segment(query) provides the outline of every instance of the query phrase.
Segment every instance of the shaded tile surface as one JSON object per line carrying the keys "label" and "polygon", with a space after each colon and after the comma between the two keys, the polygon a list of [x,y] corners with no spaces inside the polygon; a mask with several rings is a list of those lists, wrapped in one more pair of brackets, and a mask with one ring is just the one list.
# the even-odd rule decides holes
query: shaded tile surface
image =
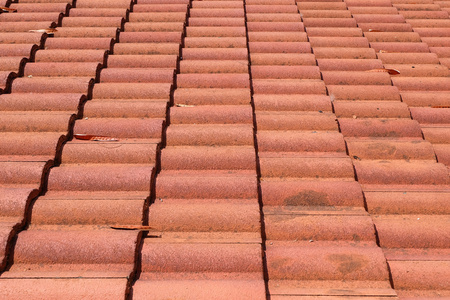
{"label": "shaded tile surface", "polygon": [[[161,152],[161,172],[157,175],[155,200],[150,206],[148,214],[149,224],[156,227],[160,238],[150,236],[144,240],[142,251],[142,273],[133,288],[133,299],[160,299],[164,298],[205,299],[217,294],[217,299],[239,298],[244,299],[265,298],[262,256],[260,217],[253,125],[253,117],[244,5],[243,1],[192,1],[181,56],[177,78],[177,87],[173,95],[174,102],[169,111],[170,123],[166,132],[166,146]],[[149,4],[141,7],[149,11],[156,5]],[[158,291],[152,294],[149,290]]]}

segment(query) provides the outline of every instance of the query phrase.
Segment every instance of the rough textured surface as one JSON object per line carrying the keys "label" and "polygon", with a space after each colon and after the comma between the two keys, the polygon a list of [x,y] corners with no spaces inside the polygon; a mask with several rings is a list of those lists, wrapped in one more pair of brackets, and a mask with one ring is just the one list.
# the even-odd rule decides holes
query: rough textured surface
{"label": "rough textured surface", "polygon": [[[77,9],[53,25],[33,24],[31,21],[43,21],[44,16],[53,17],[48,11],[69,9],[74,3],[24,3],[20,2],[15,8],[24,14],[11,14],[14,18],[0,18],[8,23],[30,21],[23,31],[59,26],[54,33],[8,33],[0,37],[2,55],[12,53],[20,59],[7,61],[10,69],[23,78],[19,78],[4,90],[13,93],[0,95],[1,110],[4,117],[1,123],[1,163],[3,167],[0,219],[1,229],[1,298],[8,299],[28,298],[33,299],[112,299],[125,298],[130,292],[130,284],[137,270],[136,257],[142,237],[142,232],[111,229],[147,225],[145,212],[154,189],[155,165],[158,161],[160,147],[174,76],[183,27],[170,34],[171,39],[159,39],[163,33],[152,33],[148,38],[139,33],[130,32],[123,35],[123,42],[133,47],[117,47],[123,58],[113,59],[112,51],[133,1],[77,1]],[[148,56],[140,57],[139,46],[150,48],[178,50],[174,56],[153,55],[145,66],[141,64]],[[108,59],[111,58],[111,68],[105,69]],[[11,242],[15,234],[17,241]]]}
{"label": "rough textured surface", "polygon": [[0,248],[0,299],[434,299],[450,297],[449,273],[450,119],[450,78],[449,1],[372,0],[318,1],[275,0],[217,1],[203,0],[38,0],[0,1]]}

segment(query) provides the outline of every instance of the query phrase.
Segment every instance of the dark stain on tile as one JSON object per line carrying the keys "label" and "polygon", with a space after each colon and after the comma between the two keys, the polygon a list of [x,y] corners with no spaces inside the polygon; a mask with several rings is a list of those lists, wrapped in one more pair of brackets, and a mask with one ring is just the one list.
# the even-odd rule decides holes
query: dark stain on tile
{"label": "dark stain on tile", "polygon": [[322,192],[318,192],[313,190],[305,190],[295,195],[289,197],[284,200],[284,204],[290,206],[307,206],[311,205],[328,206],[329,204],[329,200],[327,194]]}
{"label": "dark stain on tile", "polygon": [[338,271],[345,275],[360,270],[369,263],[368,262],[367,260],[364,256],[360,255],[352,254],[331,254],[327,256],[331,263],[336,264]]}

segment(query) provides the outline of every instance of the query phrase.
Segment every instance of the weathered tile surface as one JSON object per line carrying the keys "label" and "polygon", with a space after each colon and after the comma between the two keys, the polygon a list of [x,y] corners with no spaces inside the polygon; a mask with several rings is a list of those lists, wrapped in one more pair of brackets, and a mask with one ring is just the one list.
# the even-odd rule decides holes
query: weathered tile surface
{"label": "weathered tile surface", "polygon": [[449,1],[371,0],[248,0],[216,1],[206,0],[22,0],[0,0],[0,299],[319,299],[434,299],[450,297],[449,271],[450,121],[450,34]]}

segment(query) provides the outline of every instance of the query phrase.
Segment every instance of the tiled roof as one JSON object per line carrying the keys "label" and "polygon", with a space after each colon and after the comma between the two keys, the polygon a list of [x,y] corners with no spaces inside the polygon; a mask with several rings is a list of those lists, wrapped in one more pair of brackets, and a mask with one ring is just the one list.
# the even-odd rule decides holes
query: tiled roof
{"label": "tiled roof", "polygon": [[433,299],[450,297],[450,176],[450,2],[429,0],[220,0],[17,0],[0,0],[0,299],[275,299]]}

